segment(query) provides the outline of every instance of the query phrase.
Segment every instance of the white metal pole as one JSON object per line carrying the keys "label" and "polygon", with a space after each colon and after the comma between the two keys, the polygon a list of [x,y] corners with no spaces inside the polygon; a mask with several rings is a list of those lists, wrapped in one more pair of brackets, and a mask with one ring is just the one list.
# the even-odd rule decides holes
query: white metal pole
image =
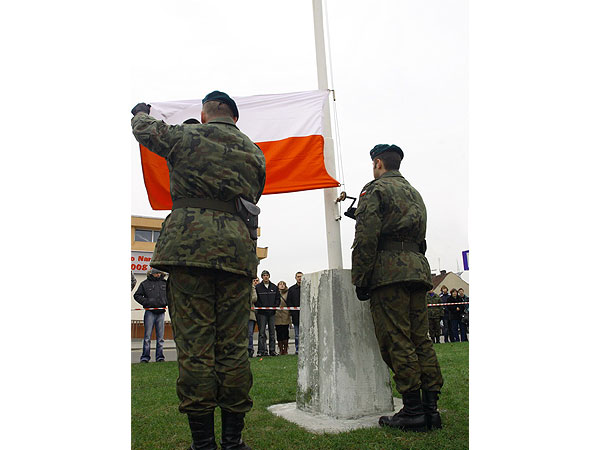
{"label": "white metal pole", "polygon": [[[324,191],[324,199],[328,257],[329,269],[342,269],[343,265],[341,245],[341,241],[340,224],[338,220],[338,207],[335,201],[338,196],[338,188],[326,188]],[[313,0],[313,9],[315,40],[318,81],[318,89],[323,90],[328,90],[328,76],[326,59],[325,40],[323,22],[323,13],[322,0]],[[327,101],[325,106],[323,122],[324,150],[324,160],[327,171],[334,178],[336,178],[336,170],[334,148],[331,127],[329,101]]]}

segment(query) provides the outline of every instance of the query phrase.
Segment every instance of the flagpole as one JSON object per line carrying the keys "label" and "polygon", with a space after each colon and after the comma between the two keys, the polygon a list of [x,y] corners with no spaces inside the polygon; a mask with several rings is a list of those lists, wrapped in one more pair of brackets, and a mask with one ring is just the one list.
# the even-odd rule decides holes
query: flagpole
{"label": "flagpole", "polygon": [[[341,242],[340,223],[338,219],[338,206],[335,202],[338,196],[338,188],[324,188],[324,199],[328,258],[329,269],[343,269]],[[325,40],[323,22],[323,13],[322,0],[313,0],[313,11],[316,53],[318,82],[318,89],[323,90],[328,90],[328,74],[327,69]],[[337,178],[336,173],[335,157],[331,126],[329,100],[325,104],[323,122],[324,150],[324,160],[327,171],[333,178]]]}

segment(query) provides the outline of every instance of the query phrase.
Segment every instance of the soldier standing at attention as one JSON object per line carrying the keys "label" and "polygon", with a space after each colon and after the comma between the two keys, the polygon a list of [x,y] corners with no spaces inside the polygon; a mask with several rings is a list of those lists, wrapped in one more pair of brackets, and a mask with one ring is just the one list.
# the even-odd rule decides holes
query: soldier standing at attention
{"label": "soldier standing at attention", "polygon": [[252,382],[247,346],[250,288],[258,263],[255,232],[241,216],[255,205],[263,191],[265,179],[265,159],[262,152],[236,125],[239,115],[236,103],[225,92],[213,91],[204,98],[200,124],[169,125],[150,116],[150,106],[140,102],[133,110],[132,129],[138,142],[167,160],[173,209],[164,222],[151,262],[152,266],[168,272],[167,298],[178,356],[179,374],[177,385],[180,412],[187,414],[193,441],[192,450],[217,449],[214,433],[214,408],[220,406],[222,421],[221,449],[250,449],[241,439],[245,413],[251,409],[252,403],[249,393]]}
{"label": "soldier standing at attention", "polygon": [[[433,343],[440,343],[440,321],[443,314],[442,307],[440,306],[428,306],[427,309],[429,325],[429,335]],[[427,294],[427,300],[426,300],[428,304],[440,304],[440,298],[435,294],[433,290],[429,290]]]}
{"label": "soldier standing at attention", "polygon": [[437,401],[443,382],[439,364],[431,341],[428,336],[428,324],[426,294],[432,287],[430,267],[425,256],[426,208],[420,195],[399,172],[399,167],[404,155],[402,150],[396,145],[378,144],[371,151],[374,180],[367,184],[361,192],[356,213],[356,225],[352,256],[352,279],[359,300],[369,300],[376,336],[383,359],[393,372],[396,388],[403,398],[403,408],[393,416],[381,416],[378,424],[406,430],[424,431],[434,428],[441,428],[441,418],[437,409]]}

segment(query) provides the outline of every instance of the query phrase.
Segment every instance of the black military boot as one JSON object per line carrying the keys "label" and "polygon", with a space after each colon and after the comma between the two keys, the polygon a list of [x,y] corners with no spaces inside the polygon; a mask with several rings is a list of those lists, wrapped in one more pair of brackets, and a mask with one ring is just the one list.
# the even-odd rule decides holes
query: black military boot
{"label": "black military boot", "polygon": [[422,402],[426,417],[427,427],[429,430],[434,429],[442,429],[442,424],[441,417],[437,408],[437,401],[439,396],[439,392],[435,391],[430,391],[422,390]]}
{"label": "black military boot", "polygon": [[221,450],[251,450],[251,448],[242,441],[241,434],[244,427],[244,413],[234,413],[223,410],[221,411],[222,425]]}
{"label": "black military boot", "polygon": [[392,416],[383,416],[379,418],[379,426],[387,426],[400,429],[406,431],[416,431],[423,432],[427,431],[427,424],[425,415],[421,401],[420,390],[408,392],[403,394],[403,408],[397,413]]}
{"label": "black military boot", "polygon": [[214,410],[209,413],[201,414],[187,414],[193,442],[189,450],[217,450],[214,433]]}

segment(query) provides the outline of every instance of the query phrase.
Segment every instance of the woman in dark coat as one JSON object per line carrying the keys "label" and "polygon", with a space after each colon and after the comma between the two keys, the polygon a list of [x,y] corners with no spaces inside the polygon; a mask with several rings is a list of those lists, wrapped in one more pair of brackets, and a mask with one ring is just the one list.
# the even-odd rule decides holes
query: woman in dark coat
{"label": "woman in dark coat", "polygon": [[[465,305],[449,305],[448,308],[450,321],[451,331],[451,342],[463,342],[467,341],[466,330],[465,325],[462,321],[462,316],[464,312]],[[455,303],[463,301],[457,296],[458,292],[455,288],[450,291],[452,297],[448,299],[448,303]],[[459,335],[458,331],[460,327],[460,340]]]}

